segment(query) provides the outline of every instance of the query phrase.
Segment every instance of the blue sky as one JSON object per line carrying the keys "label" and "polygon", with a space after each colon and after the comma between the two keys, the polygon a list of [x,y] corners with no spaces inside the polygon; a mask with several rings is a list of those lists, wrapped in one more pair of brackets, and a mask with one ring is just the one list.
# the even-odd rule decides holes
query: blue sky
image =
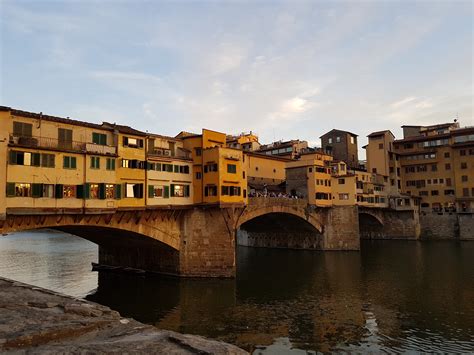
{"label": "blue sky", "polygon": [[450,121],[458,114],[463,125],[473,125],[473,1],[467,1],[195,1],[0,1],[1,39],[1,81],[0,104],[21,109],[96,122],[108,121],[131,125],[139,129],[172,136],[183,130],[199,132],[202,127],[233,133],[253,130],[263,143],[278,139],[300,138],[319,145],[319,136],[333,128],[345,129],[360,135],[363,144],[367,134],[375,130],[390,129],[399,137],[401,124],[428,124]]}

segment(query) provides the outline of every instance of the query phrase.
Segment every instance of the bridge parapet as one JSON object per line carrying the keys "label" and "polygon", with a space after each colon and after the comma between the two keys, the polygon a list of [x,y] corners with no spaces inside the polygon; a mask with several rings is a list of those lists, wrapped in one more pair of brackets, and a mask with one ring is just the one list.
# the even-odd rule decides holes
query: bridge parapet
{"label": "bridge parapet", "polygon": [[308,200],[304,199],[282,198],[276,197],[250,197],[248,200],[249,207],[260,207],[283,206],[287,207],[306,208],[307,204],[308,204]]}

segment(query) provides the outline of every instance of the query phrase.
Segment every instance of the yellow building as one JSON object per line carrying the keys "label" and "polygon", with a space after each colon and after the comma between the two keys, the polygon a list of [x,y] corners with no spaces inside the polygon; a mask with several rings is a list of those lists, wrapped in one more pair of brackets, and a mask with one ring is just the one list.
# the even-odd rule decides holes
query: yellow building
{"label": "yellow building", "polygon": [[206,129],[203,129],[200,135],[183,132],[176,137],[183,140],[184,148],[191,152],[193,160],[193,177],[194,203],[201,204],[246,204],[247,200],[247,183],[244,162],[244,153],[240,150],[226,147],[226,134]]}
{"label": "yellow building", "polygon": [[193,205],[193,164],[190,151],[185,149],[183,141],[179,139],[175,138],[157,135],[153,134],[149,134],[147,141],[147,189],[146,204],[148,207],[153,206],[178,205]]}
{"label": "yellow building", "polygon": [[233,136],[229,134],[226,138],[226,143],[227,147],[232,148],[241,149],[245,151],[254,151],[259,149],[261,145],[258,140],[258,136],[251,131],[248,133],[242,133],[239,135]]}
{"label": "yellow building", "polygon": [[425,211],[474,211],[474,127],[461,128],[458,122],[452,122],[430,126],[403,126],[404,138],[396,141],[389,131],[376,132],[369,135],[369,143],[366,147],[369,171],[374,171],[388,176],[390,184],[390,194],[396,194],[394,187],[400,192],[401,196],[408,195],[421,199],[421,209]]}
{"label": "yellow building", "polygon": [[252,152],[244,152],[244,163],[247,174],[248,190],[254,192],[252,193],[261,192],[265,189],[269,192],[284,193],[285,189],[284,185],[286,178],[286,164],[292,160],[275,156],[265,155]]}
{"label": "yellow building", "polygon": [[2,146],[6,174],[4,178],[6,187],[4,209],[10,213],[27,213],[31,208],[46,213],[51,213],[57,209],[73,212],[81,211],[90,212],[116,208],[117,204],[115,170],[107,168],[114,166],[117,155],[113,131],[100,125],[62,118],[16,110],[6,107],[0,107],[0,116],[2,131],[6,136]]}
{"label": "yellow building", "polygon": [[333,197],[331,177],[331,169],[329,165],[332,160],[332,156],[326,154],[321,151],[300,154],[300,160],[291,161],[287,162],[286,169],[286,187],[288,195],[308,199],[308,204],[324,207],[328,207],[332,205]]}

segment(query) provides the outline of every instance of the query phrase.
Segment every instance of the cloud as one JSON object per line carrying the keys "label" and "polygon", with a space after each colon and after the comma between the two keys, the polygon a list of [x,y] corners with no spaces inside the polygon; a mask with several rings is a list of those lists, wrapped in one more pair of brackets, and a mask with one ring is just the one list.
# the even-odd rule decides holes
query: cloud
{"label": "cloud", "polygon": [[390,107],[393,109],[396,109],[405,105],[417,99],[416,97],[411,96],[395,102],[391,104],[390,103]]}

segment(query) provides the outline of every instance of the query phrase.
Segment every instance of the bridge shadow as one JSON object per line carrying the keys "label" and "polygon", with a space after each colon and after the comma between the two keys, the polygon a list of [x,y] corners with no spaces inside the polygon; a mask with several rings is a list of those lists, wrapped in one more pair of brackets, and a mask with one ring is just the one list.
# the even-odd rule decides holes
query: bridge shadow
{"label": "bridge shadow", "polygon": [[249,220],[242,224],[237,232],[237,244],[241,246],[292,249],[322,249],[323,237],[320,231],[313,225],[301,217],[292,214],[276,212],[264,214]]}
{"label": "bridge shadow", "polygon": [[381,220],[375,216],[369,213],[363,212],[359,212],[359,234],[361,239],[383,239],[384,235],[384,226]]}

